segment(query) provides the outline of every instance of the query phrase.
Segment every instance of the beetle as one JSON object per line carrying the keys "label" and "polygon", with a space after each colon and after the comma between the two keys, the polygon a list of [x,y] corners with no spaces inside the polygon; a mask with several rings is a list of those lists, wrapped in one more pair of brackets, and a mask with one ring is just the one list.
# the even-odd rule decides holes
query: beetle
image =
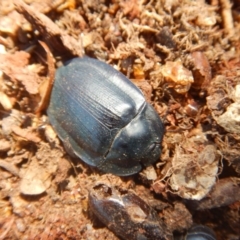
{"label": "beetle", "polygon": [[216,240],[216,236],[212,229],[209,228],[209,227],[201,225],[195,225],[188,230],[187,234],[184,239],[187,240]]}
{"label": "beetle", "polygon": [[152,106],[146,102],[142,92],[127,78],[121,73],[109,65],[101,61],[87,57],[82,58],[75,58],[69,61],[57,70],[48,108],[47,112],[50,122],[60,138],[63,142],[68,152],[72,153],[89,165],[93,166],[104,172],[110,173],[121,176],[126,176],[134,174],[140,171],[143,166],[147,166],[153,163],[159,158],[161,151],[161,143],[164,132],[163,124],[160,118]]}

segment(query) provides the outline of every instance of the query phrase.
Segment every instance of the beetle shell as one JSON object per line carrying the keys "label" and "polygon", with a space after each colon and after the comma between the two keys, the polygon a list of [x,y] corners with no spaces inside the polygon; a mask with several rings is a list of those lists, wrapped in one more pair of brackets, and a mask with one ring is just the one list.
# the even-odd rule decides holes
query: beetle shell
{"label": "beetle shell", "polygon": [[105,63],[95,59],[84,57],[86,58],[75,58],[69,61],[57,70],[49,106],[47,111],[50,122],[67,149],[88,164],[97,168],[102,171],[122,176],[132,175],[140,171],[143,166],[147,166],[153,163],[159,158],[161,150],[160,145],[162,140],[164,129],[163,125],[158,115],[150,104],[147,103],[141,91],[128,79],[124,75]]}
{"label": "beetle shell", "polygon": [[185,240],[216,240],[216,238],[215,234],[212,229],[209,228],[205,226],[201,225],[197,225],[192,227],[188,230],[187,236],[186,234]]}

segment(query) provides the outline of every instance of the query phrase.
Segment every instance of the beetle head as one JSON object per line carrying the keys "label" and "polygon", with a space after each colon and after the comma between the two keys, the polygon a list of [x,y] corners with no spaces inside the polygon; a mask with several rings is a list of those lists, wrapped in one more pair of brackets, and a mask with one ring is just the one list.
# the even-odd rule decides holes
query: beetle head
{"label": "beetle head", "polygon": [[147,166],[157,161],[160,155],[161,151],[160,145],[163,137],[164,129],[163,125],[159,117],[151,105],[146,103],[141,110],[131,122],[119,131],[107,153],[105,155],[105,162],[98,167],[104,171],[112,173],[117,175],[124,176],[131,175],[140,171],[143,166]]}

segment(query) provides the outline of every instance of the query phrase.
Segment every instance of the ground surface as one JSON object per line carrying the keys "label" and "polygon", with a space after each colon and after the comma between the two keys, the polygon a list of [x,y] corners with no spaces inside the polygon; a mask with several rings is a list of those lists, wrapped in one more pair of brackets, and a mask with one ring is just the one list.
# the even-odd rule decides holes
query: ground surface
{"label": "ground surface", "polygon": [[[166,225],[166,231],[183,234],[194,224],[202,224],[214,229],[218,239],[240,239],[240,156],[240,23],[240,6],[237,0],[231,2],[227,0],[195,1],[137,1],[69,0],[65,1],[33,0],[19,1],[0,0],[0,239],[119,239],[99,221],[88,206],[88,194],[97,183],[107,181],[114,188],[133,191],[155,210]],[[132,177],[122,178],[103,174],[68,155],[48,122],[46,114],[46,104],[49,94],[43,83],[52,81],[55,69],[64,61],[83,54],[105,61],[129,77],[143,92],[148,102],[152,104],[163,120],[166,130],[162,145],[162,154],[158,162],[153,166]]]}

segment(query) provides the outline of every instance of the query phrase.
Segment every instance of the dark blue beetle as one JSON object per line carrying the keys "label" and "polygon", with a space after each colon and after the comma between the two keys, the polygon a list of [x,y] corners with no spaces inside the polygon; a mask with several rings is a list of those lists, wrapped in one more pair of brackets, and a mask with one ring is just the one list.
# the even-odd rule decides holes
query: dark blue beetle
{"label": "dark blue beetle", "polygon": [[216,240],[216,236],[212,229],[211,229],[208,227],[201,225],[196,225],[192,227],[188,230],[188,232],[186,236],[185,236],[184,240]]}
{"label": "dark blue beetle", "polygon": [[95,59],[84,57],[86,58],[76,58],[67,62],[65,66],[60,67],[57,71],[49,105],[47,112],[51,123],[67,149],[71,151],[89,165],[94,166],[105,172],[111,173],[122,176],[132,175],[140,171],[142,167],[152,164],[159,158],[161,150],[160,146],[164,131],[163,125],[158,115],[150,104],[147,103],[141,91],[128,79],[124,75],[105,63]]}

